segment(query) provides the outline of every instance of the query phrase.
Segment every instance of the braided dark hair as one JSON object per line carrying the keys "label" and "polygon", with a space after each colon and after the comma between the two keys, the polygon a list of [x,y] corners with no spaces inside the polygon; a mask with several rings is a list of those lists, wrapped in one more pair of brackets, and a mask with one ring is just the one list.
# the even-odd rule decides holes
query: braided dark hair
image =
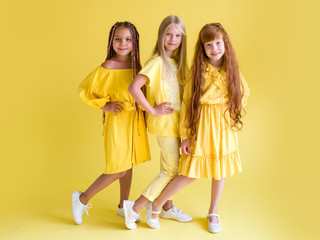
{"label": "braided dark hair", "polygon": [[113,40],[115,32],[118,27],[123,26],[129,29],[131,33],[132,37],[132,53],[131,51],[132,66],[133,78],[136,76],[141,69],[140,57],[139,42],[139,34],[134,24],[126,21],[124,22],[118,22],[113,25],[110,31],[109,36],[107,54],[106,60],[108,60],[112,58],[112,57],[116,55],[116,53],[113,48],[112,45]]}

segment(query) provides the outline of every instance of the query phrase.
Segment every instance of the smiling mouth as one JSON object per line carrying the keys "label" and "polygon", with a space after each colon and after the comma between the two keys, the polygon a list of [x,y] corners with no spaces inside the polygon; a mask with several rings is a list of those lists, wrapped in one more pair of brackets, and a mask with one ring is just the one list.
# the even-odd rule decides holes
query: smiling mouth
{"label": "smiling mouth", "polygon": [[216,56],[220,54],[221,53],[214,53],[210,55],[215,56]]}

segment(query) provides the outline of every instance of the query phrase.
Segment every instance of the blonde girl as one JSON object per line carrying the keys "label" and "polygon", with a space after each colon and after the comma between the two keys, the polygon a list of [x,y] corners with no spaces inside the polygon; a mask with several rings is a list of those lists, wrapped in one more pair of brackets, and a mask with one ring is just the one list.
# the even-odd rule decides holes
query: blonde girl
{"label": "blonde girl", "polygon": [[212,23],[206,25],[201,29],[196,46],[191,75],[191,79],[185,84],[180,123],[180,135],[182,140],[181,149],[183,154],[180,160],[179,171],[180,175],[173,179],[157,199],[154,200],[152,208],[154,212],[157,212],[167,200],[180,190],[198,178],[212,178],[211,198],[211,202],[207,216],[209,232],[216,233],[221,230],[221,226],[217,209],[224,185],[225,177],[230,176],[241,171],[241,164],[238,149],[237,135],[236,131],[242,128],[242,111],[249,94],[249,90],[246,82],[239,71],[237,61],[228,35],[220,23]]}
{"label": "blonde girl", "polygon": [[[187,67],[186,62],[186,35],[184,23],[179,16],[168,16],[161,23],[159,29],[157,42],[153,52],[153,56],[146,64],[133,81],[129,88],[129,92],[139,104],[147,113],[146,119],[148,131],[152,134],[156,135],[159,144],[161,156],[161,171],[153,180],[136,201],[125,201],[124,206],[125,224],[128,229],[134,229],[141,210],[146,205],[147,210],[146,217],[147,223],[153,228],[159,228],[159,220],[154,221],[151,217],[151,203],[162,191],[166,186],[178,173],[179,149],[179,121],[181,105],[181,85],[184,80]],[[173,206],[172,200],[167,200],[161,211],[161,218],[173,219],[182,222],[192,221],[192,217],[184,213],[175,206]],[[146,89],[147,97],[145,97],[141,89],[146,84]]]}
{"label": "blonde girl", "polygon": [[118,22],[110,30],[107,55],[105,62],[95,69],[79,86],[79,93],[82,100],[89,105],[95,108],[102,109],[104,116],[104,136],[106,164],[106,169],[103,174],[98,177],[87,190],[82,193],[78,191],[72,192],[72,211],[74,220],[76,224],[81,224],[84,211],[88,213],[87,209],[91,207],[91,204],[87,205],[88,201],[97,193],[105,188],[113,182],[118,179],[120,183],[120,202],[118,206],[118,215],[123,216],[123,201],[128,199],[130,191],[132,176],[132,164],[137,165],[150,159],[149,147],[144,122],[144,118],[142,112],[135,104],[134,100],[127,90],[133,79],[141,68],[139,53],[139,36],[138,32],[133,24],[129,22]]}

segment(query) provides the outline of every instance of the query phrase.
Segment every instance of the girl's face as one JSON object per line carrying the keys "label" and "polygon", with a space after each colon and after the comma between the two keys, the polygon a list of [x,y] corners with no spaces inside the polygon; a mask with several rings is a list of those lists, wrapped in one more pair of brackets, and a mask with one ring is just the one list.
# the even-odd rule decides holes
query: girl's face
{"label": "girl's face", "polygon": [[182,32],[178,27],[176,24],[171,24],[167,29],[164,36],[164,44],[165,50],[168,56],[168,57],[172,57],[174,51],[180,46],[182,39]]}
{"label": "girl's face", "polygon": [[123,26],[119,26],[115,31],[112,46],[117,55],[125,56],[130,54],[132,50],[132,37],[131,33],[129,29]]}
{"label": "girl's face", "polygon": [[225,47],[222,35],[218,35],[214,40],[206,43],[204,45],[205,52],[208,58],[208,62],[212,65],[216,67],[221,67],[223,62],[223,56],[225,52]]}

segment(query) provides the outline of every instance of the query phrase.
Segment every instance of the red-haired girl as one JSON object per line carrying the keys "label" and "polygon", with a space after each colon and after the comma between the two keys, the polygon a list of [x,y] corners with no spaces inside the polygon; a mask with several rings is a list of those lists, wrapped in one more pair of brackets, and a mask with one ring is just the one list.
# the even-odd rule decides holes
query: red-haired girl
{"label": "red-haired girl", "polygon": [[[185,75],[187,66],[186,61],[186,33],[184,24],[180,17],[172,15],[165,18],[161,23],[158,32],[158,37],[156,45],[153,52],[153,56],[146,64],[133,81],[129,88],[129,92],[147,113],[147,126],[149,133],[156,135],[159,144],[161,157],[160,160],[161,170],[136,201],[124,201],[124,206],[125,224],[128,229],[133,229],[137,227],[136,222],[143,207],[147,207],[146,220],[149,226],[156,228],[160,227],[158,219],[154,221],[151,217],[151,203],[162,191],[172,179],[178,175],[179,155],[179,121],[181,106],[181,86],[185,79]],[[192,221],[192,217],[184,213],[175,206],[173,206],[172,200],[167,200],[161,211],[161,218],[172,219],[182,222]],[[146,98],[141,89],[146,84]]]}
{"label": "red-haired girl", "polygon": [[81,224],[84,211],[88,213],[88,209],[92,204],[87,205],[88,201],[97,193],[105,188],[113,182],[118,179],[120,183],[120,202],[118,206],[118,215],[123,216],[123,201],[128,199],[130,191],[132,176],[132,164],[137,165],[150,159],[149,147],[145,127],[143,114],[127,90],[133,79],[141,68],[139,50],[139,36],[138,32],[133,24],[129,22],[117,22],[110,30],[107,54],[105,62],[95,69],[79,86],[79,93],[82,100],[92,107],[102,109],[103,113],[105,153],[106,161],[106,169],[84,193],[76,191],[72,192],[72,211],[74,220],[77,224]]}
{"label": "red-haired girl", "polygon": [[[154,200],[152,207],[152,211],[157,212],[167,200],[180,190],[198,178],[212,178],[211,202],[207,217],[208,219],[208,228],[209,232],[216,233],[221,230],[217,209],[224,185],[225,177],[230,176],[241,171],[241,164],[238,149],[237,135],[236,131],[242,128],[242,116],[243,108],[246,103],[249,94],[249,90],[246,82],[239,71],[235,54],[228,35],[223,27],[218,23],[212,23],[206,25],[201,29],[196,46],[190,80],[185,83],[180,122],[180,135],[182,140],[181,149],[183,154],[180,160],[179,171],[180,175],[170,182],[158,198]],[[158,216],[153,213],[154,218]]]}

